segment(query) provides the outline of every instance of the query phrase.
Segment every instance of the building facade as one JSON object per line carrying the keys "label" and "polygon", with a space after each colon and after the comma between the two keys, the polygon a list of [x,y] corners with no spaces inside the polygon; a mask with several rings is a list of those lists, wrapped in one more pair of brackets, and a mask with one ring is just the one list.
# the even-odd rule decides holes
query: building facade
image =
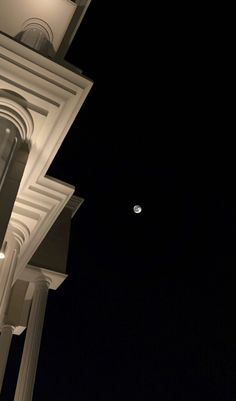
{"label": "building facade", "polygon": [[26,329],[26,336],[16,388],[14,401],[30,401],[32,398],[48,291],[57,289],[66,278],[66,267],[71,219],[82,203],[82,199],[74,195],[75,188],[46,174],[49,167],[71,126],[92,86],[92,82],[83,76],[79,70],[65,61],[64,57],[89,5],[90,0],[38,0],[1,0],[0,9],[0,333],[0,391],[3,384],[4,375],[13,334],[18,336]]}

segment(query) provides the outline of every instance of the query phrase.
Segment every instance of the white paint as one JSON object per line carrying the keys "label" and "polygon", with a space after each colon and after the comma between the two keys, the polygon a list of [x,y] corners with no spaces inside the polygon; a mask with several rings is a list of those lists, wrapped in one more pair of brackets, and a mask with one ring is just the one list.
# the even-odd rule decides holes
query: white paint
{"label": "white paint", "polygon": [[14,401],[32,401],[33,392],[36,373],[43,325],[49,287],[50,283],[50,279],[42,276],[35,283],[35,288],[26,335],[23,352],[17,384]]}
{"label": "white paint", "polygon": [[[7,103],[8,108],[19,102],[18,109],[24,117],[25,112],[25,103],[20,99],[24,99],[30,106],[30,112],[33,120],[32,129],[27,136],[27,140],[31,142],[29,158],[24,173],[12,213],[10,225],[15,232],[21,243],[21,249],[17,265],[14,281],[20,275],[52,225],[71,197],[74,191],[73,186],[45,176],[48,169],[60,146],[92,86],[92,82],[85,78],[61,66],[0,34],[0,54],[2,58],[0,68],[1,86],[12,93],[17,92],[22,98],[6,98],[5,95],[1,96],[1,102]],[[28,122],[25,118],[26,126]],[[2,283],[0,281],[0,290]]]}
{"label": "white paint", "polygon": [[2,386],[4,378],[6,366],[8,358],[11,343],[14,327],[11,325],[5,325],[1,328],[0,341],[0,394],[1,392]]}
{"label": "white paint", "polygon": [[17,8],[17,12],[12,12],[16,6],[15,0],[1,0],[1,8],[0,21],[1,31],[4,32],[10,36],[15,36],[25,28],[25,26],[30,19],[34,18],[42,21],[42,26],[48,25],[53,34],[52,44],[55,50],[57,50],[63,38],[72,18],[77,7],[76,3],[66,0],[42,0],[38,1],[26,0],[21,0],[21,6]]}

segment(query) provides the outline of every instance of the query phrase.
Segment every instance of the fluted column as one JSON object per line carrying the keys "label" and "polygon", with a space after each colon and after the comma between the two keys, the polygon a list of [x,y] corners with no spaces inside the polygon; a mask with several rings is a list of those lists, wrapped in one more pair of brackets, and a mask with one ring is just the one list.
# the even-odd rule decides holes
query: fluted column
{"label": "fluted column", "polygon": [[5,323],[5,315],[9,300],[15,272],[16,268],[18,255],[19,253],[20,247],[19,243],[15,237],[10,226],[9,225],[6,237],[7,247],[6,256],[0,265],[0,325],[4,325],[2,324]]}
{"label": "fluted column", "polygon": [[6,324],[1,328],[0,341],[0,394],[1,392],[2,386],[4,378],[5,371],[7,363],[12,337],[14,329],[14,326]]}
{"label": "fluted column", "polygon": [[40,277],[35,283],[35,289],[33,297],[30,315],[26,335],[23,352],[17,384],[14,401],[32,401],[33,391],[36,373],[42,332],[45,312],[50,281],[47,277]]}

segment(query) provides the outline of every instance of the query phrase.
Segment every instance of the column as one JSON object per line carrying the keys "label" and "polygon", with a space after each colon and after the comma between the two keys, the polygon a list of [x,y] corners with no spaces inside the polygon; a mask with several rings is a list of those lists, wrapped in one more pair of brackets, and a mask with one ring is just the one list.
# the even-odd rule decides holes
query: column
{"label": "column", "polygon": [[0,394],[1,392],[2,386],[4,378],[5,371],[7,363],[12,337],[14,329],[14,326],[6,324],[1,328],[0,341]]}
{"label": "column", "polygon": [[5,259],[2,260],[0,264],[0,327],[6,323],[5,316],[9,301],[12,286],[17,264],[18,257],[20,249],[20,245],[19,240],[16,236],[14,232],[14,228],[9,223],[5,239],[7,245],[5,253]]}
{"label": "column", "polygon": [[32,399],[38,360],[42,331],[49,287],[50,283],[50,279],[46,277],[40,277],[35,283],[35,289],[33,297],[30,315],[26,335],[23,352],[17,383],[14,401],[31,401]]}

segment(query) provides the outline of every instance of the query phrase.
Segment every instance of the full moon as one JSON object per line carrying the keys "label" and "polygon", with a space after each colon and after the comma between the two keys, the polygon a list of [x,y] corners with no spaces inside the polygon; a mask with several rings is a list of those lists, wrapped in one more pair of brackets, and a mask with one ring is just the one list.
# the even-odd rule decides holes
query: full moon
{"label": "full moon", "polygon": [[141,213],[142,209],[140,205],[135,205],[133,208],[134,213]]}

